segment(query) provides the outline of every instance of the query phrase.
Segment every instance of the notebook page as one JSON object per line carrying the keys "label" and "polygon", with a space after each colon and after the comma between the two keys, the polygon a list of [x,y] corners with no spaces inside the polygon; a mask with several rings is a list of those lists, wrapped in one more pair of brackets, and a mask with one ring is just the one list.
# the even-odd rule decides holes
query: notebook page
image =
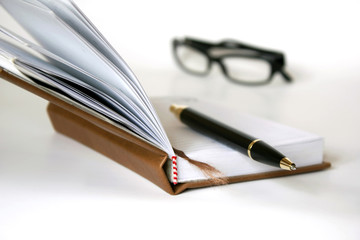
{"label": "notebook page", "polygon": [[56,18],[49,10],[42,7],[34,7],[40,4],[34,1],[3,0],[2,4],[9,13],[47,50],[83,69],[95,76],[100,77],[112,85],[119,85],[119,88],[134,101],[141,105],[130,88],[101,57],[94,52],[92,48],[85,43],[73,32],[56,19]]}
{"label": "notebook page", "polygon": [[[23,50],[11,44],[0,38],[0,48],[7,60],[11,60],[15,66],[28,76],[30,76],[65,93],[69,96],[77,100],[87,106],[101,113],[111,119],[124,125],[143,138],[148,139],[159,147],[160,144],[157,140],[153,138],[153,133],[148,129],[146,125],[140,125],[141,129],[139,127],[139,120],[115,101],[108,97],[98,90],[82,82],[63,71],[43,60],[38,58]],[[96,96],[97,99],[101,99],[118,112],[122,112],[127,118],[125,118],[112,110],[92,97]],[[78,89],[84,89],[81,93]]]}
{"label": "notebook page", "polygon": [[89,22],[89,20],[85,19],[81,14],[74,6],[70,1],[63,0],[57,1],[37,0],[46,6],[62,21],[77,32],[81,36],[90,44],[100,52],[113,64],[122,72],[124,73],[124,77],[131,79],[130,84],[135,84],[134,90],[138,92],[142,98],[144,93],[139,83],[133,74],[130,69],[121,57],[110,46],[94,27]]}
{"label": "notebook page", "polygon": [[160,123],[142,87],[137,79],[125,62],[123,60],[110,45],[102,36],[84,15],[75,6],[72,2],[65,0],[59,1],[37,0],[46,6],[62,21],[67,25],[73,29],[89,43],[108,59],[110,64],[114,64],[114,66],[118,69],[120,74],[125,78],[136,92],[138,96],[143,101],[145,109],[147,107],[147,115],[152,117],[152,121],[160,130],[158,133],[163,135],[163,139],[166,139],[166,135],[165,135]]}
{"label": "notebook page", "polygon": [[[106,61],[106,60],[97,54],[90,46],[86,44],[73,32],[60,23],[50,11],[40,7],[37,1],[30,0],[23,2],[15,0],[11,0],[10,2],[6,1],[2,3],[9,12],[46,48],[65,60],[70,62],[90,73],[95,76],[101,76],[101,79],[114,86],[121,91],[141,110],[138,114],[145,113],[141,117],[146,120],[148,125],[152,125],[156,135],[164,141],[162,132],[161,131],[150,113],[136,93],[130,86],[126,80],[120,78],[118,74],[114,70]],[[70,71],[73,69],[68,69],[66,70]]]}
{"label": "notebook page", "polygon": [[[158,126],[168,148],[172,149],[164,130],[155,111],[148,98],[144,90],[135,75],[130,68],[126,63],[111,45],[85,15],[75,4],[72,0],[61,0],[57,2],[57,4],[52,3],[52,1],[39,0],[44,3],[46,2],[48,7],[52,9],[62,20],[69,24],[72,28],[76,30],[95,47],[102,53],[123,72],[125,73],[125,77],[130,79],[132,81],[129,81],[142,99],[149,110],[149,112],[155,120],[155,122]],[[68,9],[71,13],[67,11]]]}
{"label": "notebook page", "polygon": [[[120,91],[119,91],[105,82],[92,76],[88,73],[82,70],[53,54],[38,46],[32,44],[19,36],[17,36],[5,29],[0,27],[0,31],[10,37],[11,39],[16,40],[24,46],[28,48],[29,47],[36,50],[49,58],[51,58],[59,63],[56,65],[66,65],[67,67],[72,69],[71,73],[76,73],[75,75],[78,79],[85,80],[85,82],[89,83],[97,89],[101,90],[106,93],[117,101],[118,105],[121,109],[120,113],[122,113],[126,116],[130,116],[130,119],[134,119],[132,123],[142,126],[146,126],[147,131],[152,133],[153,135],[157,136],[157,132],[154,132],[152,128],[148,128],[150,124],[148,123],[146,115],[135,105]],[[22,54],[20,57],[23,58],[27,55],[28,62],[40,63],[39,68],[45,70],[52,66],[49,64],[45,65],[44,66],[45,62],[36,61],[36,58],[29,59],[29,55]],[[18,58],[19,50],[17,55],[15,54]],[[9,47],[8,50],[12,50]]]}
{"label": "notebook page", "polygon": [[73,1],[69,0],[61,0],[60,2],[65,6],[81,21],[86,25],[88,29],[100,39],[104,45],[104,50],[109,51],[110,55],[108,55],[103,52],[106,56],[116,64],[125,74],[127,76],[134,81],[135,84],[140,88],[143,93],[145,97],[146,95],[136,77],[130,68],[126,63],[105,38],[101,33],[91,22],[81,10],[77,7]]}
{"label": "notebook page", "polygon": [[67,67],[70,60],[73,66],[65,69],[71,73],[75,66],[94,76],[99,76],[108,83],[116,87],[119,91],[123,91],[126,97],[132,101],[126,100],[128,107],[133,113],[141,117],[145,124],[151,127],[152,130],[161,143],[163,149],[172,156],[173,152],[166,135],[154,112],[142,90],[135,90],[133,82],[119,70],[105,57],[95,48],[90,44],[78,33],[65,24],[61,19],[57,19],[55,14],[35,0],[20,1],[14,0],[5,0],[1,2],[5,7],[42,45],[51,50],[56,57],[60,57],[61,61],[55,62],[56,63],[67,61]]}
{"label": "notebook page", "polygon": [[[57,56],[38,46],[34,45],[26,40],[5,29],[0,27],[0,32],[2,32],[21,43],[26,47],[30,47],[40,53],[58,62],[57,66],[58,65],[65,65],[67,69],[71,69],[71,73],[76,73],[75,76],[82,80],[86,80],[88,83],[112,97],[119,103],[122,110],[127,113],[124,115],[129,115],[136,119],[133,123],[143,127],[146,126],[147,132],[152,133],[152,134],[160,145],[162,150],[169,152],[168,150],[170,145],[166,136],[166,140],[160,135],[158,130],[152,126],[151,122],[146,114],[125,95],[122,92],[103,81],[91,75],[83,70],[78,68],[65,60]],[[122,104],[125,107],[121,107]]]}
{"label": "notebook page", "polygon": [[2,70],[6,71],[11,74],[27,82],[31,81],[22,73],[16,68],[12,61],[14,60],[7,54],[0,49],[0,66],[2,69]]}
{"label": "notebook page", "polygon": [[[234,112],[230,109],[193,99],[175,98],[154,98],[152,101],[156,109],[173,146],[185,152],[190,158],[207,163],[221,171],[225,176],[234,176],[280,170],[278,168],[259,163],[250,159],[236,150],[191,129],[182,123],[169,110],[170,105],[174,103],[187,105],[215,119],[223,122],[239,130],[262,139],[287,156],[300,167],[310,165],[317,164],[322,162],[322,150],[323,140],[319,136],[273,122],[252,116]],[[178,163],[178,172],[179,182],[202,180],[207,178],[196,168],[189,164],[186,160],[179,158]]]}
{"label": "notebook page", "polygon": [[[14,65],[14,61],[9,59],[9,55],[3,52],[0,47],[0,72],[3,71],[35,87],[40,89],[45,92],[62,100],[63,101],[68,103],[80,109],[85,112],[102,120],[126,132],[135,136],[133,131],[131,131],[127,128],[120,124],[110,120],[110,119],[86,106],[58,92],[35,83],[27,76],[20,72],[18,68]],[[149,144],[162,149],[162,147],[150,141],[146,138],[142,139]]]}

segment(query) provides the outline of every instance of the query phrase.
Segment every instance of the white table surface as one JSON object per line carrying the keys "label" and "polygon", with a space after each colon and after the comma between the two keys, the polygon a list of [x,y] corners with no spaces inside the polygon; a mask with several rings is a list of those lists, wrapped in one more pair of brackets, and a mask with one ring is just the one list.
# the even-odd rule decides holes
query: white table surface
{"label": "white table surface", "polygon": [[[176,239],[289,239],[360,239],[360,145],[358,140],[360,132],[360,37],[358,33],[360,3],[356,1],[253,1],[249,2],[231,1],[214,2],[210,1],[92,1],[78,0],[77,3],[126,60],[140,80],[149,96],[166,96],[170,95],[196,97],[233,107],[237,111],[246,112],[318,134],[325,138],[325,157],[333,166],[328,170],[309,174],[192,190],[172,197],[153,184],[120,165],[70,139],[54,132],[45,113],[47,102],[5,81],[0,80],[0,239],[137,239],[141,238]],[[174,63],[170,50],[170,41],[172,37],[186,35],[217,41],[224,38],[233,38],[260,46],[281,50],[286,53],[288,70],[294,77],[294,83],[286,84],[279,76],[269,85],[258,87],[244,87],[225,80],[216,66],[209,76],[202,78],[191,76],[181,71]],[[0,9],[0,25],[12,25],[10,18]]]}

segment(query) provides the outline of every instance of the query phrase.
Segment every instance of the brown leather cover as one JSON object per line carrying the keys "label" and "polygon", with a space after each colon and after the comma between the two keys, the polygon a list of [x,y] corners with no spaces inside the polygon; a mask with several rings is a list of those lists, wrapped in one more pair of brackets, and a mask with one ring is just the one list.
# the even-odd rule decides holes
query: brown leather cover
{"label": "brown leather cover", "polygon": [[[187,189],[205,187],[214,185],[213,181],[197,181],[179,184],[174,186],[169,182],[164,169],[164,165],[168,159],[167,154],[161,150],[123,130],[49,93],[7,73],[0,68],[0,77],[29,91],[49,101],[48,112],[50,119],[55,130],[101,153],[137,173],[157,185],[170,194],[178,194]],[[229,178],[229,183],[239,182],[297,174],[307,172],[316,171],[330,167],[330,163],[324,162],[321,164],[300,168],[293,172],[280,170],[271,172],[238,176]]]}

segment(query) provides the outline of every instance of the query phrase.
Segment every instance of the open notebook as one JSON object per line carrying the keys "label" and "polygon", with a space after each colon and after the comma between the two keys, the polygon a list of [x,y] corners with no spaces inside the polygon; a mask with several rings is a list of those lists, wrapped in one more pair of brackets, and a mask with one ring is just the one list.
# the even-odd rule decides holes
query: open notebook
{"label": "open notebook", "polygon": [[[169,107],[173,102],[189,106],[194,109],[207,115],[214,119],[221,121],[234,128],[253,136],[257,136],[278,150],[297,164],[299,168],[306,166],[323,163],[323,138],[314,134],[290,127],[271,121],[253,116],[235,112],[230,109],[223,106],[196,99],[186,98],[167,98],[153,98],[152,102],[169,137],[170,141],[175,148],[180,149],[185,152],[190,158],[205,162],[221,171],[226,177],[260,173],[279,170],[278,168],[266,165],[252,160],[246,155],[215,140],[193,130],[179,121],[169,110]],[[186,161],[179,159],[178,164],[179,178],[179,182],[196,181],[206,179],[200,170]]]}
{"label": "open notebook", "polygon": [[[100,125],[110,128],[106,124],[114,126],[127,136],[131,136],[167,154],[167,163],[159,168],[164,168],[168,179],[174,182],[200,181],[206,178],[200,170],[181,158],[176,158],[173,146],[185,152],[194,159],[207,162],[228,176],[266,172],[276,169],[253,162],[223,145],[189,130],[172,116],[168,109],[175,99],[153,100],[160,116],[161,122],[155,110],[136,77],[125,62],[75,4],[69,0],[0,0],[1,4],[14,18],[37,42],[32,42],[22,37],[3,26],[0,27],[0,66],[12,81],[37,94],[43,96],[56,105],[67,106],[67,110],[76,113],[67,119],[77,119],[77,114],[90,119],[94,116],[102,121]],[[248,133],[263,138],[293,159],[298,166],[315,165],[322,162],[322,139],[316,136],[251,117],[237,114],[197,102],[184,99],[176,99],[181,103],[189,103],[190,107],[199,108],[209,115],[218,116],[220,111],[230,121],[228,123]],[[124,149],[133,153],[129,159],[138,159],[137,153],[142,151],[139,147],[143,143],[137,143],[136,147]],[[172,174],[173,162],[178,163],[178,177]],[[146,177],[156,183],[155,175],[145,173]],[[96,125],[83,130],[91,134]],[[114,151],[114,158],[126,158]],[[77,140],[77,136],[72,136],[73,130],[67,134]],[[143,169],[131,168],[135,171],[142,173]],[[83,143],[87,144],[88,139],[83,139]],[[74,124],[83,120],[74,120]],[[58,124],[65,124],[62,119]],[[62,111],[56,108],[55,113]],[[153,156],[161,156],[157,153]]]}

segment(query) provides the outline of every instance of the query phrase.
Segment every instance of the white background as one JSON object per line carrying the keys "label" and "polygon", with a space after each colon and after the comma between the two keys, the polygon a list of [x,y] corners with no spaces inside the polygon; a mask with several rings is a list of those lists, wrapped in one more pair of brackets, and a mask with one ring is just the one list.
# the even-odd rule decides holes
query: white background
{"label": "white background", "polygon": [[[126,60],[140,80],[149,96],[166,96],[171,95],[196,97],[231,106],[236,111],[246,112],[319,134],[325,138],[325,159],[331,162],[332,168],[325,171],[290,177],[264,180],[188,191],[178,196],[171,196],[143,178],[80,144],[54,132],[47,118],[45,101],[5,81],[0,81],[0,239],[133,239],[138,238],[179,239],[276,239],[360,239],[360,147],[358,142],[360,131],[360,70],[359,1],[141,1],[80,0],[76,2]],[[183,73],[175,64],[171,54],[170,39],[186,35],[215,41],[225,38],[232,38],[256,45],[284,51],[287,57],[287,68],[296,81],[288,85],[278,76],[271,84],[261,87],[247,87],[233,84],[224,79],[218,68],[214,68],[209,76],[201,78]],[[0,13],[0,25],[12,26],[10,19],[1,8]]]}

